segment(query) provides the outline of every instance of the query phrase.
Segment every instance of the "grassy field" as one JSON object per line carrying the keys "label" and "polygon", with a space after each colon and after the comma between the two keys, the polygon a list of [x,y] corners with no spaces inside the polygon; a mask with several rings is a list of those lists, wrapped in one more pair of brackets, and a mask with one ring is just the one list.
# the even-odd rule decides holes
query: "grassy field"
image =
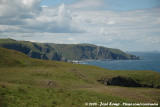
{"label": "grassy field", "polygon": [[130,87],[112,86],[108,85],[106,86],[96,81],[102,79],[108,79],[119,76],[123,76],[127,78],[131,78],[136,81],[143,85],[148,86],[153,85],[153,87],[160,87],[160,74],[156,72],[152,71],[124,71],[112,70],[104,69],[99,67],[87,65],[73,64],[62,62],[42,60],[34,59],[30,58],[19,52],[11,50],[0,48],[0,107],[86,107],[85,103],[95,103],[99,104],[101,102],[107,103],[108,102],[121,103],[125,102],[132,103],[160,103],[160,89],[156,88],[140,87]]}

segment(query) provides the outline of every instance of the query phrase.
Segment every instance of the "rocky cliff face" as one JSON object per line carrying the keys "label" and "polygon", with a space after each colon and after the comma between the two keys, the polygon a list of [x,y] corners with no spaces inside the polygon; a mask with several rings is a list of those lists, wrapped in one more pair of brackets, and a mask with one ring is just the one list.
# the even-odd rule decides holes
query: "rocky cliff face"
{"label": "rocky cliff face", "polygon": [[16,50],[21,52],[29,56],[29,57],[41,59],[54,60],[60,61],[73,60],[104,60],[109,59],[113,60],[124,59],[139,59],[139,58],[133,55],[130,55],[125,53],[120,50],[116,49],[106,48],[105,47],[88,44],[79,44],[75,45],[71,44],[65,45],[67,44],[56,44],[46,43],[48,44],[42,43],[36,43],[25,41],[17,41],[10,39],[0,39],[0,46],[6,48]]}
{"label": "rocky cliff face", "polygon": [[70,45],[54,44],[53,47],[55,50],[63,56],[67,58],[67,59],[74,60],[105,60],[109,59],[111,60],[128,59],[138,59],[140,58],[133,55],[130,55],[125,53],[120,50],[116,49],[107,48],[100,46],[93,45],[87,44],[89,45],[85,44]]}
{"label": "rocky cliff face", "polygon": [[4,43],[6,44],[1,44],[1,46],[5,48],[14,50],[19,51],[29,56],[30,57],[39,59],[54,60],[61,61],[62,59],[61,55],[60,55],[56,52],[51,47],[47,46],[43,46],[43,47],[34,43],[30,43],[33,45],[30,47],[23,43],[6,43],[8,44]]}

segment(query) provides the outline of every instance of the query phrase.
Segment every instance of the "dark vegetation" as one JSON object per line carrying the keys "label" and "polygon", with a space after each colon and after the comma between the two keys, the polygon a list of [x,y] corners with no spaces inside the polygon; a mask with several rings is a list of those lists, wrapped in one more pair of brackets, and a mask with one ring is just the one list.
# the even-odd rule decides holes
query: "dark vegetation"
{"label": "dark vegetation", "polygon": [[109,79],[102,79],[97,81],[105,85],[111,85],[118,86],[133,87],[147,87],[156,88],[160,88],[160,86],[158,85],[154,85],[153,81],[150,85],[149,83],[145,84],[140,83],[139,80],[135,80],[130,77],[120,76],[116,76],[118,77],[114,77]]}
{"label": "dark vegetation", "polygon": [[71,44],[62,44],[44,43],[37,43],[26,41],[18,41],[11,39],[0,39],[0,46],[9,49],[11,49],[19,51],[33,58],[44,59],[61,61],[74,60],[104,60],[111,59],[109,60],[130,59],[138,59],[140,58],[133,55],[127,54],[118,49],[105,48],[105,47],[93,45],[91,44],[75,44],[77,45]]}

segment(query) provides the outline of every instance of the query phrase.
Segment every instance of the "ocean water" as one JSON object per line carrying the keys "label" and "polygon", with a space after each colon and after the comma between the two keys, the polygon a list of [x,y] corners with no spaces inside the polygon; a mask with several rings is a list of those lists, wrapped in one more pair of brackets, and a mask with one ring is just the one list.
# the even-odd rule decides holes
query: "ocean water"
{"label": "ocean water", "polygon": [[80,61],[81,64],[94,65],[104,68],[115,70],[151,70],[156,71],[160,73],[160,53],[156,52],[131,52],[133,53],[129,53],[137,56],[138,56],[142,59],[140,60],[108,60],[102,61],[104,60],[88,61]]}

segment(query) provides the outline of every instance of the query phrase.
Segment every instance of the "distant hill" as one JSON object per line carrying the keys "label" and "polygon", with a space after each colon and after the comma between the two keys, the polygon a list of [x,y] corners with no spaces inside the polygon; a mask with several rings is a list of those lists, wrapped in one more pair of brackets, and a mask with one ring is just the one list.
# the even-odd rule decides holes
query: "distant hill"
{"label": "distant hill", "polygon": [[127,59],[139,59],[139,57],[125,53],[122,51],[118,49],[106,48],[107,47],[98,46],[90,44],[63,44],[45,43],[38,43],[26,41],[18,41],[11,39],[0,39],[0,46],[9,49],[11,49],[19,51],[29,56],[30,57],[40,59],[57,60],[57,61],[76,60],[104,60],[111,59],[109,60]]}
{"label": "distant hill", "polygon": [[62,56],[68,59],[73,60],[104,60],[108,59],[112,60],[125,59],[139,59],[139,58],[133,55],[127,54],[122,51],[118,49],[107,48],[102,46],[98,46],[90,44],[50,44],[50,46],[54,48],[56,52],[57,52]]}

